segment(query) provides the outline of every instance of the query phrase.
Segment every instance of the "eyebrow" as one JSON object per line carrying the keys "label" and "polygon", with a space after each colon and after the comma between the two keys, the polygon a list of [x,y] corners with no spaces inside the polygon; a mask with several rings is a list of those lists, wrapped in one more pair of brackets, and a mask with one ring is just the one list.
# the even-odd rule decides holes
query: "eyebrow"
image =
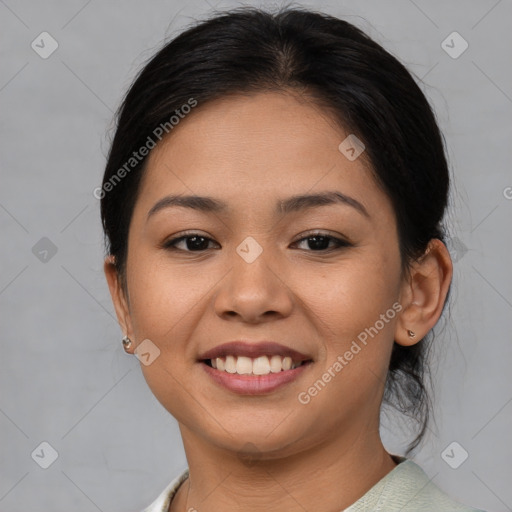
{"label": "eyebrow", "polygon": [[[371,218],[365,207],[357,200],[338,191],[327,191],[322,193],[297,195],[284,199],[278,200],[276,206],[276,214],[285,215],[290,213],[304,210],[315,207],[334,204],[340,204],[352,207],[367,218]],[[228,211],[229,209],[228,205],[224,202],[214,198],[206,196],[188,195],[168,195],[157,202],[149,211],[147,215],[147,220],[156,213],[166,208],[175,207],[189,208],[195,210],[207,213],[211,212],[220,213]]]}

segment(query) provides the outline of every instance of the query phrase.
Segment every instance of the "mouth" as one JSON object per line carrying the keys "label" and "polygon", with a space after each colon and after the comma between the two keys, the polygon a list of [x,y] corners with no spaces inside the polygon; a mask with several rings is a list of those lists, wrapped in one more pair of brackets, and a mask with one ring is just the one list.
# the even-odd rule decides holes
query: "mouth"
{"label": "mouth", "polygon": [[200,355],[198,361],[218,371],[233,374],[262,376],[292,370],[313,361],[312,357],[284,345],[270,341],[249,342],[245,341],[233,341],[215,347]]}
{"label": "mouth", "polygon": [[[200,365],[209,379],[221,388],[237,395],[268,395],[288,386],[302,378],[304,379],[314,361],[309,360],[290,362],[288,358],[274,355],[272,357],[264,356],[259,356],[253,360],[245,356],[226,356],[226,358],[215,358],[214,362],[210,359],[200,361]],[[213,364],[217,365],[215,369]]]}
{"label": "mouth", "polygon": [[200,361],[210,367],[224,373],[243,375],[263,376],[282,372],[295,369],[301,366],[311,363],[312,359],[293,360],[291,356],[273,355],[264,355],[254,358],[243,356],[239,356],[230,354],[225,357],[208,358]]}

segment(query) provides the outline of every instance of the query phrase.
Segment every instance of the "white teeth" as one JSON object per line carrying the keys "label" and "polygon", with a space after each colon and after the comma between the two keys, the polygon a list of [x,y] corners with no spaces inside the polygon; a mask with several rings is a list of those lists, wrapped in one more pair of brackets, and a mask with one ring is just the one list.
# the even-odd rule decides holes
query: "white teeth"
{"label": "white teeth", "polygon": [[239,374],[251,374],[252,372],[252,362],[251,358],[243,356],[239,356],[237,359],[236,366],[236,372]]}
{"label": "white teeth", "polygon": [[252,373],[256,375],[266,375],[270,373],[270,364],[267,356],[260,356],[252,361]]}
{"label": "white teeth", "polygon": [[282,367],[282,359],[279,355],[275,355],[271,357],[270,364],[270,369],[272,373],[277,373],[281,371]]}
{"label": "white teeth", "polygon": [[236,373],[236,360],[234,356],[228,356],[226,357],[225,366],[225,371],[229,373]]}
{"label": "white teeth", "polygon": [[301,365],[301,362],[294,363],[289,356],[283,357],[278,355],[274,355],[269,358],[268,356],[260,356],[254,359],[244,356],[237,356],[229,355],[225,357],[220,357],[210,360],[211,366],[220,371],[225,371],[229,373],[236,373],[242,375],[267,375],[271,373],[277,373],[295,368]]}

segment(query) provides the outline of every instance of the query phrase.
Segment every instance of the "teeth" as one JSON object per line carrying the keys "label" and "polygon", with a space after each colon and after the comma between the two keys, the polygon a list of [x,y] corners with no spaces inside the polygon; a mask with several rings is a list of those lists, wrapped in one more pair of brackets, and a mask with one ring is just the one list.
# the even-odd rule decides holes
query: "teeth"
{"label": "teeth", "polygon": [[252,361],[252,373],[256,375],[266,375],[270,373],[271,369],[269,361],[267,356],[260,356]]}
{"label": "teeth", "polygon": [[283,357],[278,355],[268,356],[261,356],[253,359],[245,356],[237,356],[229,355],[224,358],[217,358],[210,360],[212,367],[221,371],[225,371],[229,373],[236,373],[242,375],[267,375],[271,373],[277,373],[295,368],[301,365],[301,362],[293,362],[290,356]]}
{"label": "teeth", "polygon": [[281,371],[282,367],[282,359],[279,355],[275,355],[271,357],[270,362],[270,369],[272,373],[277,373]]}
{"label": "teeth", "polygon": [[225,366],[225,371],[229,373],[236,373],[236,360],[234,356],[228,356],[226,357]]}
{"label": "teeth", "polygon": [[241,374],[251,374],[252,372],[252,362],[251,358],[242,356],[241,356],[237,358],[236,365],[236,373]]}

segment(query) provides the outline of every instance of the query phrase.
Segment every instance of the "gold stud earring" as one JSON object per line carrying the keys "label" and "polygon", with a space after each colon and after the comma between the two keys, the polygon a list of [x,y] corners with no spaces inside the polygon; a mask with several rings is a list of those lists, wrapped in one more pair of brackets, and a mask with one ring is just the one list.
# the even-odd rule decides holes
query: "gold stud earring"
{"label": "gold stud earring", "polygon": [[409,330],[407,331],[410,338],[413,338],[417,335],[411,330]]}
{"label": "gold stud earring", "polygon": [[128,336],[124,336],[122,339],[123,346],[125,350],[126,351],[128,352],[132,344],[132,343],[129,337]]}

